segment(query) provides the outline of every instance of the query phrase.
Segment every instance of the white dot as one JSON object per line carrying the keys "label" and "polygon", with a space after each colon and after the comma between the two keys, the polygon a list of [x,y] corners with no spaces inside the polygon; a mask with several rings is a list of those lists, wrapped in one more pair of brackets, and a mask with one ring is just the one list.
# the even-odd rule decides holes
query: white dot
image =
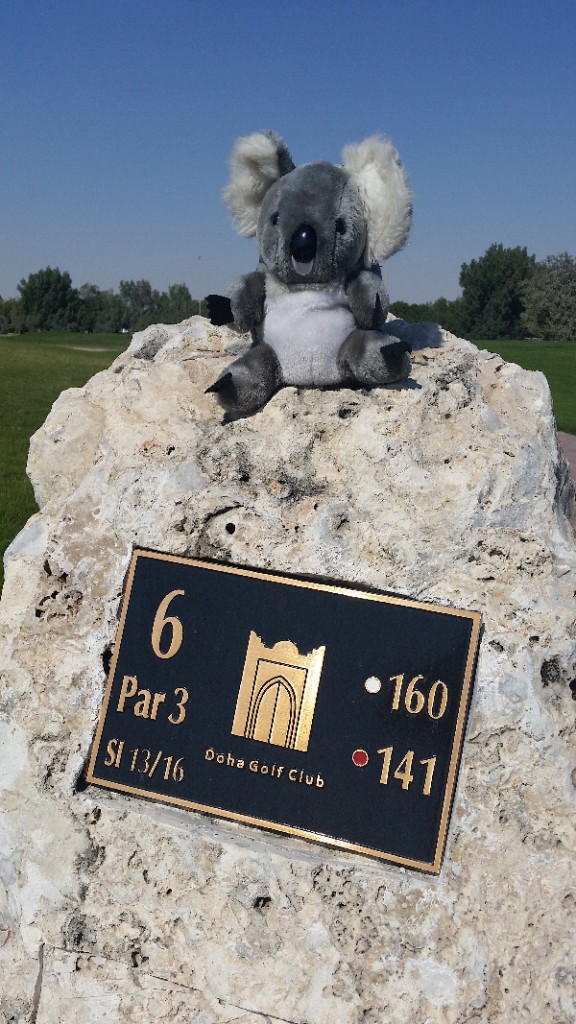
{"label": "white dot", "polygon": [[364,684],[365,688],[368,693],[373,694],[377,693],[381,690],[382,684],[379,678],[374,676],[371,676],[365,680]]}

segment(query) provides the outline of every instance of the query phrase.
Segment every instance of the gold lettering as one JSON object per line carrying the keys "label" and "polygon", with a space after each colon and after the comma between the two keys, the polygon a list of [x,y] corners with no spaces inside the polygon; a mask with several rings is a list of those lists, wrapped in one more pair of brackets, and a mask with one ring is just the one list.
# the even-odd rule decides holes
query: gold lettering
{"label": "gold lettering", "polygon": [[160,761],[162,757],[162,750],[160,750],[157,755],[151,768],[148,773],[150,778],[152,778]]}
{"label": "gold lettering", "polygon": [[394,778],[395,778],[402,782],[402,789],[407,791],[414,778],[412,771],[414,751],[409,750],[398,766],[394,773]]}
{"label": "gold lettering", "polygon": [[[174,760],[174,755],[164,755],[163,750],[159,750],[155,755],[148,748],[134,748],[130,751],[132,755],[130,767],[130,771],[147,775],[151,780],[159,767],[162,772],[161,763],[166,764],[163,774],[166,781],[171,777],[176,782],[182,781],[184,777],[183,760],[182,756]],[[116,758],[116,765],[118,768],[125,741],[121,741]],[[120,741],[110,741],[108,746],[110,751],[110,745]]]}
{"label": "gold lettering", "polygon": [[215,756],[215,752],[212,748],[208,748],[205,753],[205,758],[208,762],[209,761],[213,760]]}
{"label": "gold lettering", "polygon": [[127,699],[132,699],[136,694],[138,687],[137,677],[124,675],[122,683],[120,695],[117,707],[117,712],[122,713]]}
{"label": "gold lettering", "polygon": [[288,776],[290,781],[297,781],[297,769],[293,768],[289,770]]}
{"label": "gold lettering", "polygon": [[401,693],[404,681],[404,674],[390,677],[390,681],[395,683],[394,693],[392,705],[392,710],[399,710],[400,704]]}
{"label": "gold lettering", "polygon": [[119,768],[121,762],[123,747],[124,749],[124,741],[120,741],[117,739],[111,739],[107,745],[107,755],[104,761],[105,766],[110,766],[114,765],[114,767]]}
{"label": "gold lettering", "polygon": [[138,717],[148,718],[149,714],[151,699],[151,693],[148,689],[143,689],[138,692],[138,697],[142,698],[135,703],[133,710],[134,715]]}
{"label": "gold lettering", "polygon": [[423,796],[429,796],[431,792],[432,782],[436,761],[436,756],[434,756],[420,761],[420,765],[426,765],[426,774],[423,789]]}
{"label": "gold lettering", "polygon": [[151,714],[150,716],[152,720],[156,720],[159,705],[165,701],[166,697],[166,693],[155,693],[153,700]]}
{"label": "gold lettering", "polygon": [[237,761],[236,766],[238,769],[242,769],[245,767],[245,763],[244,760],[241,759]]}
{"label": "gold lettering", "polygon": [[251,760],[249,764],[249,770],[253,772],[257,772],[258,771],[259,763],[257,760]]}
{"label": "gold lettering", "polygon": [[[423,692],[418,688],[418,684],[424,682],[424,676],[416,675],[409,681],[404,697],[404,705],[408,713],[412,715],[419,715],[425,706],[429,717],[435,720],[442,718],[447,708],[449,694],[447,685],[441,680],[437,680],[432,684],[427,699]],[[391,710],[398,711],[401,705],[402,692],[404,684],[404,674],[390,677],[389,681],[395,683]],[[436,707],[436,700],[437,694],[439,699]]]}
{"label": "gold lettering", "polygon": [[406,690],[405,701],[405,707],[410,714],[419,714],[425,703],[425,698],[423,693],[418,689],[416,684],[421,682],[424,678],[421,674],[412,678]]}
{"label": "gold lettering", "polygon": [[188,702],[189,694],[186,688],[182,687],[177,687],[174,691],[175,698],[180,693],[180,700],[177,699],[176,706],[178,710],[178,714],[174,718],[175,712],[168,716],[168,721],[175,725],[181,724],[184,720],[186,716],[185,704]]}
{"label": "gold lettering", "polygon": [[[435,720],[440,719],[445,713],[448,701],[448,688],[442,680],[437,680],[432,686],[428,697],[427,708],[429,716]],[[441,693],[440,702],[437,713],[434,713],[434,704],[437,691]]]}
{"label": "gold lettering", "polygon": [[[152,627],[151,640],[152,649],[158,658],[165,659],[170,659],[177,653],[181,646],[183,639],[183,629],[180,620],[175,616],[168,616],[166,613],[172,600],[178,596],[185,596],[185,592],[181,590],[174,590],[166,595],[158,607]],[[163,632],[166,627],[171,628],[171,636],[168,648],[163,651],[160,645]]]}
{"label": "gold lettering", "polygon": [[384,754],[383,765],[380,780],[380,784],[385,785],[388,783],[391,760],[393,752],[393,747],[391,746],[386,748],[382,748],[377,751],[380,754]]}
{"label": "gold lettering", "polygon": [[324,781],[319,773],[318,772],[316,779],[316,787],[319,788],[323,788],[324,786]]}
{"label": "gold lettering", "polygon": [[[407,791],[414,780],[413,770],[414,760],[414,750],[409,750],[404,756],[393,773],[393,777],[402,783],[402,790]],[[419,764],[426,767],[426,772],[422,790],[424,796],[430,796],[437,757],[432,755],[431,757],[420,760]],[[391,745],[390,747],[379,749],[378,753],[384,755],[380,783],[384,785],[388,785],[394,749]]]}

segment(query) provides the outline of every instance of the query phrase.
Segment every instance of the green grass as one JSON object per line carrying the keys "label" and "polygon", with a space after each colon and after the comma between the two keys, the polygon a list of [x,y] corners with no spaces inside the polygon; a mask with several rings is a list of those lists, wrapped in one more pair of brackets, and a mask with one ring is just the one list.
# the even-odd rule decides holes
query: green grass
{"label": "green grass", "polygon": [[477,347],[499,353],[506,361],[515,363],[529,370],[541,370],[547,378],[553,397],[555,415],[558,429],[567,433],[576,434],[576,342],[550,342],[535,340],[501,340],[497,341],[474,341]]}
{"label": "green grass", "polygon": [[5,548],[37,509],[32,489],[25,472],[30,436],[42,425],[55,400],[63,389],[83,386],[95,373],[109,366],[115,357],[127,347],[131,335],[102,334],[90,335],[57,332],[41,332],[22,336],[0,338],[0,589],[3,581],[2,560]]}

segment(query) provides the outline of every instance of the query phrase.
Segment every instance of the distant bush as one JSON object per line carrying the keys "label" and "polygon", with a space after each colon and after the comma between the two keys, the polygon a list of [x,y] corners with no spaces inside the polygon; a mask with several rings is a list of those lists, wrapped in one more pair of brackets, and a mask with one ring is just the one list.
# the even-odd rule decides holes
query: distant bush
{"label": "distant bush", "polygon": [[417,322],[421,321],[437,323],[446,330],[456,335],[461,335],[464,331],[464,323],[463,300],[459,298],[455,300],[448,300],[442,297],[433,302],[421,304],[412,304],[401,301],[392,303],[391,312],[396,316],[410,322]]}
{"label": "distant bush", "polygon": [[55,268],[47,267],[20,281],[18,287],[19,299],[0,300],[0,334],[25,333],[29,331],[63,330],[89,333],[135,331],[157,322],[176,323],[201,311],[202,303],[192,298],[186,284],[170,285],[165,293],[152,288],[148,281],[121,281],[119,292],[103,291],[89,282],[77,289],[73,288],[70,275]]}

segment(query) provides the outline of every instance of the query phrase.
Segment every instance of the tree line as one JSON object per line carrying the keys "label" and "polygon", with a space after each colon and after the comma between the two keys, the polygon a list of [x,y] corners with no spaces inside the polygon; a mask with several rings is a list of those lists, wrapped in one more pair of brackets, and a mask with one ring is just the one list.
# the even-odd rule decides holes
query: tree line
{"label": "tree line", "polygon": [[500,244],[493,244],[480,259],[462,264],[459,280],[463,295],[455,300],[440,299],[426,304],[393,303],[391,308],[395,315],[410,321],[433,321],[457,336],[485,340],[533,338],[576,342],[576,257],[566,253],[548,257],[539,262],[523,247],[505,248]]}
{"label": "tree line", "polygon": [[[538,263],[525,247],[507,248],[495,243],[481,257],[462,264],[459,279],[463,294],[455,300],[440,299],[424,304],[393,302],[391,309],[394,314],[409,321],[433,321],[458,336],[486,340],[533,337],[563,341],[576,341],[576,257],[566,253],[547,257]],[[102,290],[88,283],[73,289],[70,274],[48,267],[21,280],[18,286],[19,298],[0,300],[0,334],[45,330],[62,330],[84,332],[135,332],[155,323],[176,323],[205,310],[202,300],[193,299],[186,284],[170,285],[166,292],[159,292],[146,281],[121,281],[118,292]]]}
{"label": "tree line", "polygon": [[202,303],[192,298],[186,284],[171,284],[166,292],[158,292],[147,280],[133,281],[121,281],[119,291],[103,290],[89,283],[74,289],[69,273],[49,267],[31,274],[18,285],[19,298],[0,300],[0,334],[53,330],[80,332],[132,332],[143,329],[153,323],[177,323],[202,311]]}

